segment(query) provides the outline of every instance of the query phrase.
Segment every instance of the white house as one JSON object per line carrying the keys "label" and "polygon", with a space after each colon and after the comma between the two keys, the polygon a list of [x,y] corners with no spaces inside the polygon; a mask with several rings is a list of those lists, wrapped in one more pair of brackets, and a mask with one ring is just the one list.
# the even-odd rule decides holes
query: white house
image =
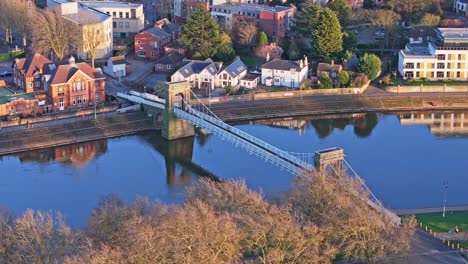
{"label": "white house", "polygon": [[468,8],[467,10],[468,1],[466,0],[457,0],[455,1],[454,2],[454,8],[457,14],[461,14],[467,16],[468,16],[468,12],[467,14]]}
{"label": "white house", "polygon": [[220,87],[225,87],[229,85],[232,87],[236,87],[240,82],[240,81],[243,77],[247,75],[247,67],[240,59],[240,57],[236,57],[235,60],[226,66],[222,68],[218,75],[217,82],[217,86]]}
{"label": "white house", "polygon": [[282,86],[295,88],[299,88],[302,82],[306,80],[308,75],[308,62],[307,57],[303,57],[305,59],[296,61],[276,59],[269,61],[262,65],[261,80],[262,84],[278,86]]}
{"label": "white house", "polygon": [[180,68],[171,77],[171,81],[174,82],[187,81],[191,83],[193,88],[203,89],[201,88],[207,89],[208,88],[212,90],[217,87],[224,88],[229,85],[236,88],[240,83],[242,78],[247,75],[247,66],[241,61],[239,57],[235,57],[237,58],[225,66],[221,63],[214,62],[210,59],[206,59],[205,61],[187,60],[183,61]]}
{"label": "white house", "polygon": [[116,78],[125,77],[126,75],[126,61],[124,56],[113,56],[115,57],[110,57],[103,68],[104,73]]}
{"label": "white house", "polygon": [[201,89],[201,88],[214,90],[218,72],[221,65],[215,63],[209,58],[204,61],[190,60],[184,60],[182,63],[181,68],[174,73],[171,77],[171,82],[187,81],[191,83],[192,87],[196,88]]}

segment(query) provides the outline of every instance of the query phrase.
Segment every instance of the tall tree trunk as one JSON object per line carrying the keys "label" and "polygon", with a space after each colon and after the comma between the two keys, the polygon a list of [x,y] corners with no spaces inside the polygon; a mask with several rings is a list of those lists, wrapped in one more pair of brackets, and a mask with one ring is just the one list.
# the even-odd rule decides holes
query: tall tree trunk
{"label": "tall tree trunk", "polygon": [[95,60],[94,55],[93,57],[91,57],[92,67],[94,70],[95,66]]}
{"label": "tall tree trunk", "polygon": [[22,37],[23,46],[26,51],[27,41],[27,37],[25,32]]}
{"label": "tall tree trunk", "polygon": [[6,27],[5,32],[5,41],[6,43],[10,43],[9,38],[9,31]]}

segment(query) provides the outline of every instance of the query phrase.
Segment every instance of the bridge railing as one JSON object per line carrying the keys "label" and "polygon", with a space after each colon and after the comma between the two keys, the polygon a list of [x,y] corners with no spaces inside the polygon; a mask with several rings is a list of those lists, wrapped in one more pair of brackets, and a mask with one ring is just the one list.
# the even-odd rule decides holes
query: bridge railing
{"label": "bridge railing", "polygon": [[[273,153],[307,170],[312,170],[312,165],[292,155],[287,152],[282,150],[251,135],[239,129],[229,125],[224,122],[211,111],[207,106],[200,102],[197,104],[198,110],[187,104],[185,105],[189,112],[227,131],[236,135]],[[198,99],[195,94],[193,98]]]}

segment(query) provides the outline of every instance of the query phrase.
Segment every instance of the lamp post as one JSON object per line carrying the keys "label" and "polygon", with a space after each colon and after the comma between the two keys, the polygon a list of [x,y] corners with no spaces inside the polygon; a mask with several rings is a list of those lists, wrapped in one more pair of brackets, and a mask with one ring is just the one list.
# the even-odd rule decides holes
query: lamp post
{"label": "lamp post", "polygon": [[444,198],[443,213],[443,217],[445,217],[446,212],[446,208],[447,194],[448,184],[448,180],[444,180],[443,184],[444,186]]}

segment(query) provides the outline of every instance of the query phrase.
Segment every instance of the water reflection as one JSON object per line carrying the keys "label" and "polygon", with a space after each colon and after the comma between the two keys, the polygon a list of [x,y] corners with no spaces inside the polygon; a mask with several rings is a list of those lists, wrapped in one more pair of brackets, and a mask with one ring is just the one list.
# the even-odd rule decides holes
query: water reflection
{"label": "water reflection", "polygon": [[365,138],[370,136],[373,130],[378,124],[378,117],[377,113],[358,113],[354,114],[345,114],[303,117],[262,120],[256,121],[253,123],[278,128],[294,129],[297,130],[300,136],[304,134],[310,125],[313,127],[320,139],[326,138],[333,134],[334,129],[344,130],[348,126],[353,126],[355,135],[362,138]]}
{"label": "water reflection", "polygon": [[400,121],[401,125],[427,125],[430,129],[431,133],[436,136],[445,137],[468,137],[468,112],[413,112],[411,113],[404,113],[398,114]]}
{"label": "water reflection", "polygon": [[107,140],[96,140],[87,142],[55,147],[40,150],[23,152],[18,154],[16,154],[21,162],[33,161],[42,164],[46,164],[52,161],[74,165],[75,168],[84,168],[93,160],[107,151]]}

